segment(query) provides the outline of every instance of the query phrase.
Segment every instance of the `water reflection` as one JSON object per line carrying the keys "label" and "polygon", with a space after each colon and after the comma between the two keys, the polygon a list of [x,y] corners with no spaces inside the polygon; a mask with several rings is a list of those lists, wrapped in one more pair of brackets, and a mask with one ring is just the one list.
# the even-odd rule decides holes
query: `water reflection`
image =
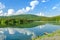
{"label": "water reflection", "polygon": [[41,36],[44,35],[44,32],[48,32],[49,33],[53,32],[57,30],[60,30],[60,26],[58,25],[46,24],[45,25],[41,25],[31,28],[0,28],[0,39],[3,40],[31,40],[31,38],[33,38],[37,36]]}
{"label": "water reflection", "polygon": [[41,29],[46,26],[44,25],[38,25],[40,26],[36,26]]}
{"label": "water reflection", "polygon": [[5,40],[6,36],[1,32],[0,33],[0,40]]}
{"label": "water reflection", "polygon": [[[29,39],[32,40],[30,39],[37,36],[33,33],[35,32],[32,32],[24,28],[25,29],[19,28],[0,28],[0,33],[2,34],[0,38],[3,38],[2,36],[4,35],[4,39],[8,40],[27,40]],[[3,39],[2,39],[2,40],[3,40]]]}

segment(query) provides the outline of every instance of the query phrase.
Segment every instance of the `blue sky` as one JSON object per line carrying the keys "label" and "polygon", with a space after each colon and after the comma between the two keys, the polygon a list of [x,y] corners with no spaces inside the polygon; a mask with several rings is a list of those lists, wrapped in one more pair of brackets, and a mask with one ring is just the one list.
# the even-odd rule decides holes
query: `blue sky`
{"label": "blue sky", "polygon": [[60,15],[60,0],[0,0],[0,16],[4,16],[9,15],[7,16],[13,15],[26,14],[33,14],[41,16],[55,16]]}

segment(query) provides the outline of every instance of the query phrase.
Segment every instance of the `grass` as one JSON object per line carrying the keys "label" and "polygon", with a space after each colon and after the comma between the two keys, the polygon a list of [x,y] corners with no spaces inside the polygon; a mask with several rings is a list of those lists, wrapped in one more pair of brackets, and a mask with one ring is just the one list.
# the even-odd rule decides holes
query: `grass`
{"label": "grass", "polygon": [[[60,38],[60,30],[57,31],[52,33],[46,34],[48,35],[38,36],[38,37],[31,39],[34,40],[40,40],[48,38],[49,38],[50,38],[54,40],[56,39],[52,37],[54,37],[59,36]],[[57,37],[57,39],[58,39],[58,38]],[[49,40],[50,39],[48,39],[48,40]]]}

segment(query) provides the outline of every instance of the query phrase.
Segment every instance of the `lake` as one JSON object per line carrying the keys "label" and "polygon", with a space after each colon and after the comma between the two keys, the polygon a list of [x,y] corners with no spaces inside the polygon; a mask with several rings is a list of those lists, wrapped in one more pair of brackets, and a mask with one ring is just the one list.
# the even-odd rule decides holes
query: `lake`
{"label": "lake", "polygon": [[31,40],[31,38],[35,38],[36,36],[40,36],[44,35],[45,32],[51,33],[57,30],[60,30],[60,25],[56,25],[50,24],[46,23],[48,24],[41,25],[31,28],[0,28],[0,39],[3,40]]}

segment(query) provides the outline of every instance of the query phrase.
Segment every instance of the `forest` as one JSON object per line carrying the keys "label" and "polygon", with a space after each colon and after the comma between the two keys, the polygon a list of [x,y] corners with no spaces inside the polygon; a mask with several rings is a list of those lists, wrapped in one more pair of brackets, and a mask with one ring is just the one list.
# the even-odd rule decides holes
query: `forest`
{"label": "forest", "polygon": [[[0,19],[0,25],[1,27],[5,27],[6,25],[6,27],[11,26],[9,27],[13,26],[17,26],[19,27],[26,26],[30,26],[31,23],[32,27],[34,23],[34,26],[42,24],[51,23],[52,22],[59,23],[60,21],[60,16],[48,17],[43,16],[39,16],[27,14],[25,15],[20,15],[8,16],[1,16]],[[37,21],[39,22],[36,22]],[[44,22],[41,22],[42,21]]]}

